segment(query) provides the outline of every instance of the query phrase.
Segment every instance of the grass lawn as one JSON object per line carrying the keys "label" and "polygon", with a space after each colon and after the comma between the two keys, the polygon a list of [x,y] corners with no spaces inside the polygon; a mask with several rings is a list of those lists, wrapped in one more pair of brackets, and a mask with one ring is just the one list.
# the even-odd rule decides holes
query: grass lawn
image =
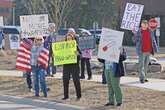
{"label": "grass lawn", "polygon": [[63,103],[75,105],[82,106],[90,108],[93,108],[97,110],[110,110],[108,109],[115,110],[165,110],[165,92],[156,91],[147,89],[132,87],[122,86],[123,94],[123,105],[120,107],[104,107],[104,104],[107,103],[108,96],[107,95],[107,88],[106,86],[96,82],[86,81],[81,81],[82,92],[82,96],[81,100],[77,101],[76,99],[74,86],[72,81],[70,81],[70,99],[65,101],[61,100],[62,97],[63,99],[63,89],[62,80],[60,80],[53,78],[47,78],[47,82],[48,86],[51,90],[48,93],[48,97],[46,98],[42,97],[42,93],[41,92],[41,97],[38,98],[34,97],[34,93],[32,92],[28,92],[25,79],[24,78],[16,77],[10,77],[0,76],[0,94],[2,95],[6,95],[19,96],[29,98],[46,100],[55,101],[61,103]]}

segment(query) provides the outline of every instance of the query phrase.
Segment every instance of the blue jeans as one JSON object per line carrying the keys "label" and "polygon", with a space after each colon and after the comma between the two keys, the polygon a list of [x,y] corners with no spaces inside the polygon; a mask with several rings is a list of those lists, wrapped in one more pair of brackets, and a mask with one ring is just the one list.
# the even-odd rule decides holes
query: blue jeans
{"label": "blue jeans", "polygon": [[44,97],[47,97],[47,90],[45,78],[45,69],[42,68],[38,66],[32,66],[32,70],[34,83],[35,95],[35,96],[39,96],[39,90],[40,92],[39,85],[39,80],[40,82],[41,89],[44,95]]}
{"label": "blue jeans", "polygon": [[54,66],[54,65],[49,63],[48,66],[47,70],[47,74],[48,76],[51,75],[56,74],[56,66]]}
{"label": "blue jeans", "polygon": [[[53,62],[54,64],[53,59],[49,53],[48,67],[47,69],[47,73],[48,77],[50,75],[56,74],[56,66],[54,66]],[[52,61],[52,62],[51,63],[51,61]]]}
{"label": "blue jeans", "polygon": [[150,54],[148,53],[143,53],[139,55],[139,76],[140,80],[143,80],[148,79],[146,77],[148,69],[149,60]]}

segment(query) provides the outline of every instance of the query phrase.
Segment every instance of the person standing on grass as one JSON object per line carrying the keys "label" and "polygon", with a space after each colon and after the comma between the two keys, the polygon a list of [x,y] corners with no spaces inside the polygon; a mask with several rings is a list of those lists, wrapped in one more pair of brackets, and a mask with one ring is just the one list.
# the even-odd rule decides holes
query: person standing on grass
{"label": "person standing on grass", "polygon": [[121,106],[122,102],[122,92],[120,86],[120,77],[123,76],[124,76],[124,72],[123,61],[126,60],[126,53],[124,49],[123,49],[120,54],[119,63],[116,63],[105,60],[105,72],[106,80],[108,87],[109,102],[106,104],[104,105],[107,106],[111,106],[115,105],[115,100],[117,104],[117,106]]}
{"label": "person standing on grass", "polygon": [[53,62],[54,62],[52,50],[52,43],[56,41],[56,35],[55,31],[56,27],[55,29],[55,24],[53,23],[49,23],[49,25],[48,29],[49,35],[45,40],[45,43],[46,41],[49,45],[48,44],[49,48],[49,58],[48,63],[47,74],[48,76],[52,76],[52,78],[55,73],[56,75],[56,66],[54,66]]}
{"label": "person standing on grass", "polygon": [[139,59],[139,75],[140,83],[143,83],[148,82],[147,78],[146,74],[147,75],[149,60],[150,55],[156,53],[154,52],[158,52],[158,47],[155,39],[154,32],[147,27],[149,27],[148,25],[148,21],[146,20],[142,20],[141,24],[141,28],[137,31],[137,33],[134,32],[136,41],[136,51],[138,55]]}
{"label": "person standing on grass", "polygon": [[[92,56],[92,49],[86,49],[82,50],[81,65],[81,72],[80,79],[85,79],[85,73],[84,75],[85,69],[85,65],[86,65],[88,77],[88,79],[89,81],[92,77],[92,73],[90,64],[90,60]],[[87,30],[83,29],[81,32],[80,38],[81,37],[87,37],[91,35],[91,33]]]}
{"label": "person standing on grass", "polygon": [[47,88],[45,78],[45,72],[46,70],[40,65],[38,65],[37,61],[41,51],[44,47],[43,44],[44,40],[42,36],[38,36],[34,38],[34,45],[32,46],[31,53],[31,58],[32,72],[34,83],[35,96],[38,97],[39,97],[39,91],[40,91],[39,86],[39,82],[40,80],[41,89],[43,93],[44,97],[47,97]]}
{"label": "person standing on grass", "polygon": [[[72,76],[73,80],[76,91],[77,99],[78,101],[81,97],[81,88],[79,74],[79,70],[80,72],[79,67],[79,61],[81,52],[80,52],[78,48],[78,53],[76,50],[77,54],[77,63],[73,64],[64,64],[63,67],[63,80],[64,94],[64,98],[61,99],[64,100],[65,100],[69,98],[68,91],[69,93],[69,81],[72,74]],[[69,31],[66,36],[66,41],[75,40],[75,33],[74,33],[70,31]]]}

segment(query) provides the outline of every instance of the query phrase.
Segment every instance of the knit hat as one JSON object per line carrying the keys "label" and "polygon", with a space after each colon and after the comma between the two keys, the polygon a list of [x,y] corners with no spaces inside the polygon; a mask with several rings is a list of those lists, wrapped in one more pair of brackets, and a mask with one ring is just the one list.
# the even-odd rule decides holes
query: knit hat
{"label": "knit hat", "polygon": [[148,21],[146,20],[142,20],[142,23],[148,23]]}
{"label": "knit hat", "polygon": [[68,33],[71,33],[76,34],[75,29],[73,28],[69,28],[68,31]]}

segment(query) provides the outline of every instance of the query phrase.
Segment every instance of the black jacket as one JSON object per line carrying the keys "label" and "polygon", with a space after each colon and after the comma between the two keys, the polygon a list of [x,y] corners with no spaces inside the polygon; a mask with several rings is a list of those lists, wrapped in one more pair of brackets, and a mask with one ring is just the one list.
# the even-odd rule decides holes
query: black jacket
{"label": "black jacket", "polygon": [[115,69],[114,74],[115,77],[119,77],[124,76],[125,72],[124,65],[123,66],[123,61],[126,60],[126,52],[123,48],[123,50],[120,54],[119,63],[114,63],[115,68],[114,66]]}

